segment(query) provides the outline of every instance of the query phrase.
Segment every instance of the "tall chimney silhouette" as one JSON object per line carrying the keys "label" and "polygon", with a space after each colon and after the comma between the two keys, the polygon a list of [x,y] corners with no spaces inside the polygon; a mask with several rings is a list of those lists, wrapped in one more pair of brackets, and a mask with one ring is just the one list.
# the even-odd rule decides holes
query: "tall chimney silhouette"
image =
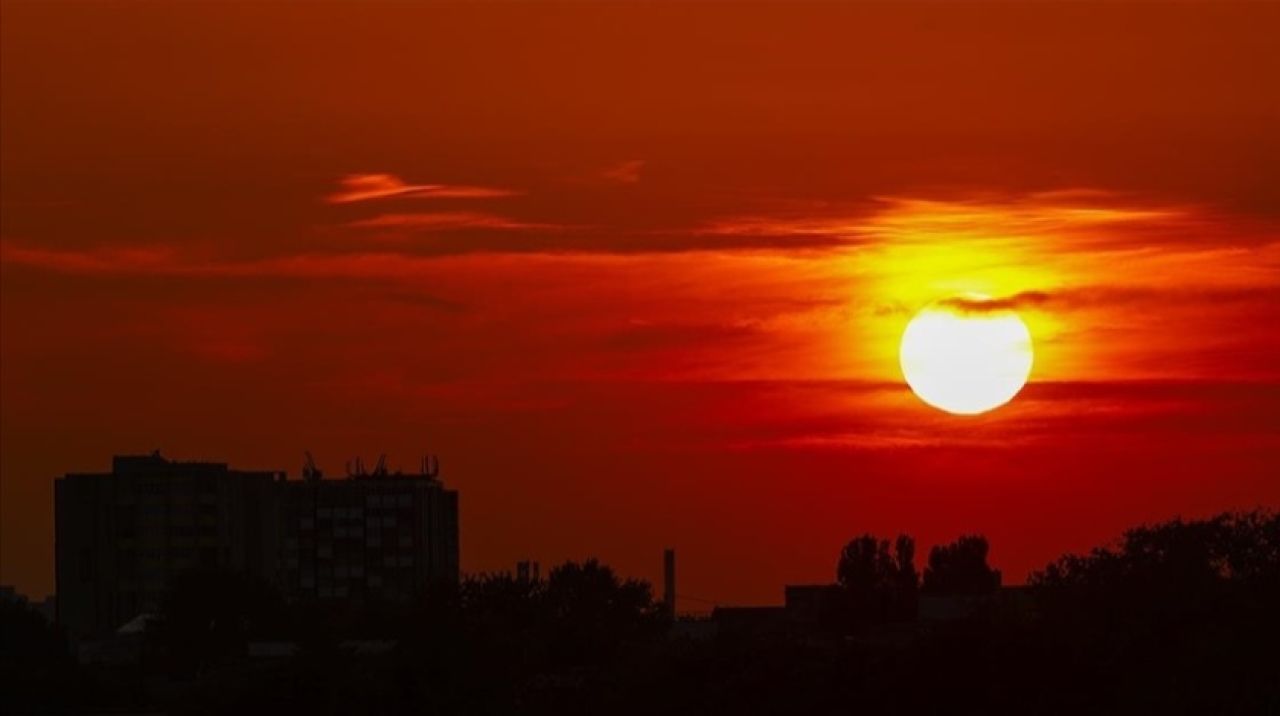
{"label": "tall chimney silhouette", "polygon": [[664,580],[663,603],[670,614],[674,616],[676,608],[676,570],[675,551],[672,547],[664,550]]}

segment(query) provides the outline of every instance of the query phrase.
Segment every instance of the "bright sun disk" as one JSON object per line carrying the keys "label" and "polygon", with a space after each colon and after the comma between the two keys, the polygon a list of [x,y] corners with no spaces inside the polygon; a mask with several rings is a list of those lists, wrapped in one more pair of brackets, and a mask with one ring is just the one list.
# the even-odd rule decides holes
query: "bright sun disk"
{"label": "bright sun disk", "polygon": [[1021,390],[1030,375],[1033,359],[1032,341],[1027,325],[1014,311],[1002,308],[984,308],[985,296],[967,295],[954,299],[935,302],[920,310],[907,325],[900,346],[900,363],[906,381],[915,394],[929,405],[954,414],[971,415],[986,412],[1007,403]]}

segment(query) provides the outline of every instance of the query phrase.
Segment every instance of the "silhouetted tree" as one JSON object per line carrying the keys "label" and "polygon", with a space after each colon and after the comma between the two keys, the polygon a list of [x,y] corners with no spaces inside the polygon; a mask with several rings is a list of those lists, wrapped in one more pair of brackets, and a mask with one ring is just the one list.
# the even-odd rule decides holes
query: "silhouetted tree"
{"label": "silhouetted tree", "polygon": [[663,613],[653,601],[650,587],[647,582],[632,579],[620,580],[611,568],[592,558],[582,563],[570,561],[553,568],[541,594],[542,602],[550,619],[556,654],[559,659],[577,662],[611,655],[622,642],[652,632],[662,623]]}
{"label": "silhouetted tree", "polygon": [[549,647],[543,633],[549,620],[544,597],[546,582],[517,579],[508,574],[474,576],[464,580],[460,592],[460,615],[465,623],[466,638],[469,643],[481,645],[485,652],[482,658],[491,672],[513,674],[521,673],[532,665],[545,661]]}
{"label": "silhouetted tree", "polygon": [[1259,511],[1244,513],[1225,513],[1206,520],[1186,521],[1179,519],[1152,526],[1143,526],[1126,531],[1117,545],[1097,548],[1085,556],[1066,555],[1031,576],[1032,584],[1047,587],[1160,585],[1161,589],[1173,586],[1194,590],[1209,584],[1235,583],[1274,588],[1280,578],[1280,515]]}
{"label": "silhouetted tree", "polygon": [[998,589],[1002,583],[1000,571],[991,568],[987,562],[989,547],[986,538],[980,535],[966,535],[949,544],[936,546],[931,549],[923,581],[923,591],[930,594],[967,595],[987,594]]}
{"label": "silhouetted tree", "polygon": [[837,581],[847,592],[856,617],[862,620],[904,619],[914,616],[918,580],[914,564],[914,540],[906,535],[898,535],[891,553],[889,541],[865,534],[852,540],[843,548],[836,570]]}
{"label": "silhouetted tree", "polygon": [[874,535],[865,534],[852,540],[843,548],[837,567],[837,582],[851,592],[870,592],[883,584],[892,574],[892,560],[889,554],[888,540],[878,540]]}
{"label": "silhouetted tree", "polygon": [[472,622],[489,624],[507,631],[522,631],[531,628],[537,620],[538,601],[545,586],[545,582],[517,579],[508,574],[485,574],[469,577],[464,580],[460,589],[460,607]]}
{"label": "silhouetted tree", "polygon": [[63,632],[23,600],[0,597],[0,713],[30,713],[58,711],[83,706],[82,699],[87,695],[82,672],[71,655],[67,640]]}
{"label": "silhouetted tree", "polygon": [[920,579],[914,563],[915,545],[913,538],[904,534],[898,536],[895,541],[896,583],[896,612],[894,616],[901,619],[913,619],[917,616],[918,596]]}
{"label": "silhouetted tree", "polygon": [[[1257,511],[1246,513],[1228,513],[1201,520],[1177,520],[1128,530],[1117,543],[1095,549],[1085,555],[1065,555],[1029,577],[1041,618],[1039,637],[1053,652],[1074,654],[1075,681],[1095,688],[1110,702],[1141,699],[1150,711],[1155,698],[1167,708],[1187,713],[1234,712],[1266,712],[1280,702],[1280,684],[1274,676],[1280,672],[1280,560],[1280,515]],[[1122,685],[1101,665],[1123,665],[1127,671]],[[1195,684],[1195,688],[1171,689],[1173,673]]]}

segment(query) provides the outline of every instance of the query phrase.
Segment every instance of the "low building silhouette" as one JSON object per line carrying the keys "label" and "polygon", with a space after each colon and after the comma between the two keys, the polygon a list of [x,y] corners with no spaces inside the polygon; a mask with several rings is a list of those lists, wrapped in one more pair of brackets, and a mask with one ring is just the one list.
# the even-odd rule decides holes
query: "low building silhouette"
{"label": "low building silhouette", "polygon": [[381,463],[372,473],[359,468],[341,480],[324,480],[309,458],[302,481],[289,481],[283,471],[236,471],[224,463],[172,461],[158,454],[114,457],[110,473],[68,474],[55,482],[55,575],[57,587],[57,619],[74,637],[91,638],[110,634],[141,615],[158,613],[167,589],[177,575],[196,569],[246,573],[275,585],[287,599],[405,600],[435,583],[456,583],[458,576],[457,492],[445,489],[437,477],[438,463],[413,476],[387,472]]}
{"label": "low building silhouette", "polygon": [[808,584],[804,585],[786,585],[784,589],[784,608],[788,621],[793,628],[803,630],[819,630],[836,631],[846,629],[853,618],[852,607],[847,590],[837,584]]}

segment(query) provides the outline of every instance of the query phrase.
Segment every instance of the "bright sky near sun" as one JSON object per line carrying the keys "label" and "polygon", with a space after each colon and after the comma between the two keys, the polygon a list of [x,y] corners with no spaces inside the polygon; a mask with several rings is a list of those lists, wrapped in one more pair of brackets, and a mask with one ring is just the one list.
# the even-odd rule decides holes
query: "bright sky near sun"
{"label": "bright sky near sun", "polygon": [[[295,472],[308,448],[333,475],[351,455],[385,453],[409,467],[426,451],[442,455],[442,478],[461,490],[464,570],[507,569],[513,560],[599,556],[628,574],[656,578],[663,546],[676,546],[688,595],[744,603],[778,602],[783,583],[829,580],[839,546],[854,534],[911,532],[926,547],[968,531],[988,534],[994,563],[1015,581],[1065,550],[1087,548],[1140,521],[1280,502],[1280,332],[1280,54],[1274,52],[1280,5],[1265,3],[120,3],[4,3],[0,32],[0,390],[0,580],[37,595],[52,589],[52,478],[67,471],[104,469],[114,452],[150,452]],[[1004,407],[966,419],[927,407],[904,385],[899,350],[909,320],[930,303],[975,293],[1025,323],[1035,347],[1031,381]]]}

